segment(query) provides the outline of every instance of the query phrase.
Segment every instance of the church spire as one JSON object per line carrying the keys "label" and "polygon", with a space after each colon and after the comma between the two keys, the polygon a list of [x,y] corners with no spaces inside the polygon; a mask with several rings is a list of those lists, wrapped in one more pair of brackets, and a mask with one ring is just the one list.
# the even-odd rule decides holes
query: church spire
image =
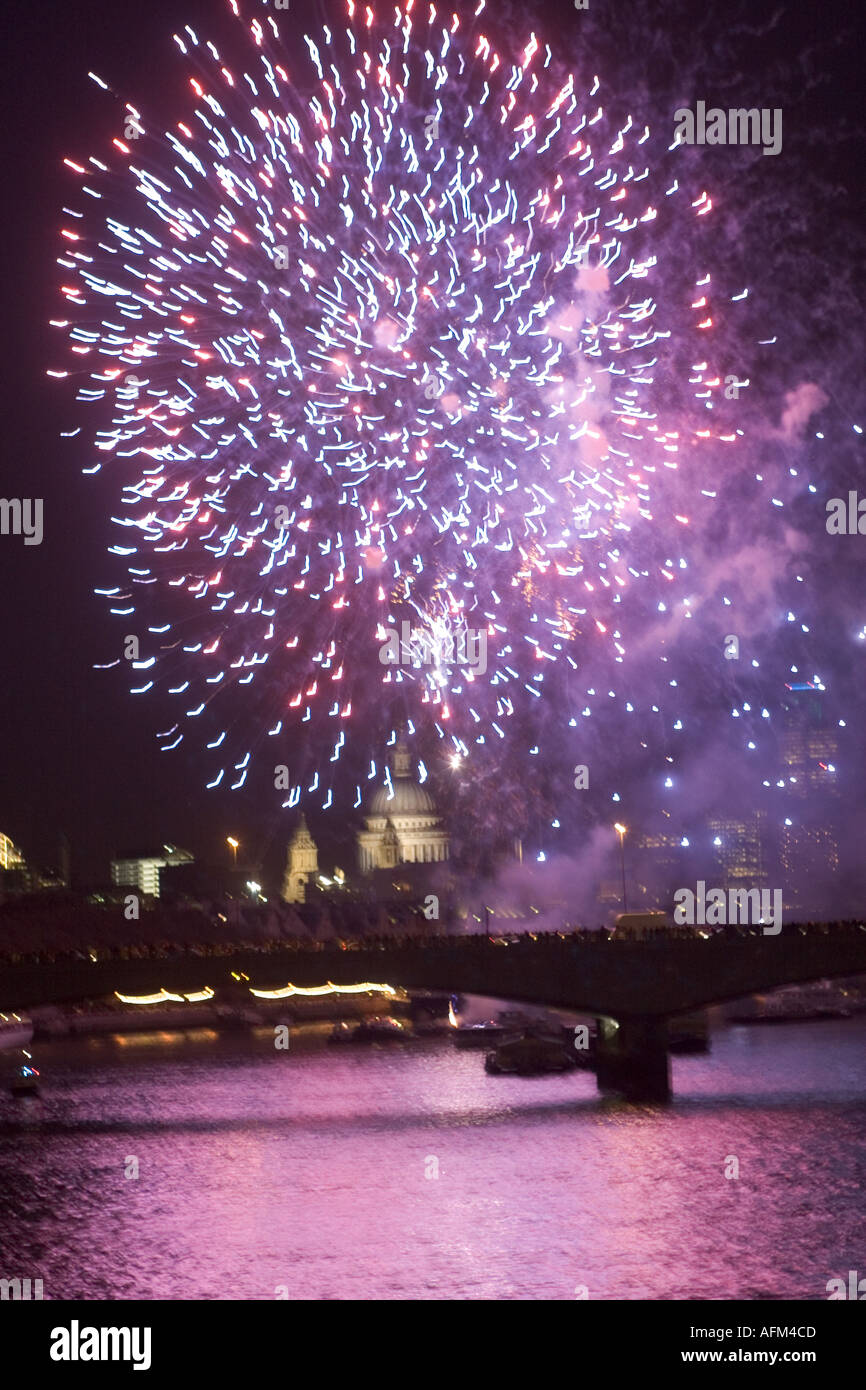
{"label": "church spire", "polygon": [[397,778],[408,778],[410,774],[410,756],[406,742],[404,731],[401,729],[393,756],[393,776]]}
{"label": "church spire", "polygon": [[286,866],[283,879],[282,897],[285,902],[305,902],[309,888],[318,872],[317,846],[310,833],[303,813],[288,845]]}
{"label": "church spire", "polygon": [[298,824],[292,838],[292,843],[298,844],[307,842],[308,841],[312,842],[312,838],[306,820],[305,815],[302,813]]}

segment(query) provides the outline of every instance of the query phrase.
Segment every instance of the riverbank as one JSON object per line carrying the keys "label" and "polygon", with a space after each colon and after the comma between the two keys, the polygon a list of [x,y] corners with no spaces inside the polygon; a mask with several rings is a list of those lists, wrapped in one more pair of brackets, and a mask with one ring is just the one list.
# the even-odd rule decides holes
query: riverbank
{"label": "riverbank", "polygon": [[246,990],[235,999],[224,998],[193,1002],[183,1000],[133,1004],[112,998],[71,1006],[37,1006],[30,1010],[35,1041],[81,1036],[158,1031],[183,1031],[204,1028],[220,1031],[283,1024],[291,1026],[317,1022],[359,1021],[376,1015],[432,1021],[446,1019],[448,997],[427,991],[410,991],[389,988],[388,993],[379,990],[353,994],[340,991],[313,995],[293,994],[284,998],[252,998]]}

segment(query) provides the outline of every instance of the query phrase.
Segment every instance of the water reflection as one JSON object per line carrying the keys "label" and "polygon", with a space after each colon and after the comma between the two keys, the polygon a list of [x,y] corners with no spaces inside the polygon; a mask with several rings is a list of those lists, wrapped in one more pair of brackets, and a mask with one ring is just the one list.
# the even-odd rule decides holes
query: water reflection
{"label": "water reflection", "polygon": [[[866,1019],[773,1029],[737,1028],[716,1035],[711,1055],[673,1059],[674,1105],[635,1107],[597,1094],[593,1076],[580,1072],[524,1079],[485,1075],[482,1055],[433,1040],[379,1049],[329,1049],[320,1033],[292,1037],[289,1051],[275,1051],[272,1028],[243,1037],[212,1032],[116,1035],[39,1046],[37,1061],[46,1085],[38,1102],[0,1099],[0,1233],[3,1249],[26,1249],[49,1298],[271,1298],[284,1285],[292,1298],[572,1298],[579,1284],[594,1298],[825,1298],[826,1279],[863,1261],[860,1206],[866,1174]],[[725,1179],[725,1162],[737,1157],[740,1179]],[[139,1179],[124,1177],[128,1157],[138,1158]]]}

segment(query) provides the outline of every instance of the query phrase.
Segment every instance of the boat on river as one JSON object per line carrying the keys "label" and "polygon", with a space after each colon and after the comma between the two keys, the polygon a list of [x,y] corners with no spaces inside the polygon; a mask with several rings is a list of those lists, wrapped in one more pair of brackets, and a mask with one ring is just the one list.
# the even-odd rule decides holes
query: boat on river
{"label": "boat on river", "polygon": [[527,1031],[519,1036],[506,1038],[496,1049],[488,1054],[485,1060],[485,1071],[495,1075],[517,1075],[524,1076],[557,1073],[573,1070],[579,1063],[573,1050],[569,1050],[562,1038]]}
{"label": "boat on river", "polygon": [[786,986],[766,995],[758,995],[726,1009],[727,1022],[739,1024],[778,1024],[782,1023],[847,1019],[852,1016],[854,1001],[845,989],[826,981],[802,986]]}
{"label": "boat on river", "polygon": [[500,1041],[508,1035],[508,1030],[502,1025],[493,1020],[487,1020],[471,1024],[460,1024],[453,1028],[452,1036],[455,1047],[462,1049],[467,1048],[489,1047],[491,1043]]}
{"label": "boat on river", "polygon": [[353,1026],[344,1021],[336,1024],[329,1038],[331,1044],[350,1044],[407,1041],[413,1037],[413,1032],[399,1020],[388,1016],[384,1016],[366,1020]]}
{"label": "boat on river", "polygon": [[14,1097],[19,1098],[30,1096],[35,1096],[39,1094],[39,1071],[26,1064],[21,1066],[10,1084],[10,1092]]}
{"label": "boat on river", "polygon": [[710,1041],[708,1018],[705,1009],[693,1013],[668,1020],[668,1048],[671,1053],[684,1054],[705,1053],[709,1051]]}

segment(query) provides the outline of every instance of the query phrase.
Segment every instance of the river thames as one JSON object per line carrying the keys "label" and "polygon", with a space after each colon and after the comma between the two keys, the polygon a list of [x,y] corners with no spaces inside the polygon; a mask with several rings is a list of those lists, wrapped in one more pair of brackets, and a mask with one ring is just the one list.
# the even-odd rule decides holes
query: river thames
{"label": "river thames", "polygon": [[110,1036],[37,1045],[44,1092],[36,1101],[0,1096],[0,1246],[5,1274],[43,1278],[45,1299],[385,1299],[602,1300],[827,1299],[827,1280],[864,1266],[862,1196],[866,1180],[866,1017],[841,1021],[716,1030],[710,1054],[672,1058],[674,1100],[670,1106],[633,1105],[599,1095],[590,1072],[516,1079],[485,1074],[482,1052],[455,1050],[447,1038],[386,1047],[332,1048],[321,1035],[292,1036],[289,1051],[275,1051],[273,1028],[245,1035],[201,1033]]}

